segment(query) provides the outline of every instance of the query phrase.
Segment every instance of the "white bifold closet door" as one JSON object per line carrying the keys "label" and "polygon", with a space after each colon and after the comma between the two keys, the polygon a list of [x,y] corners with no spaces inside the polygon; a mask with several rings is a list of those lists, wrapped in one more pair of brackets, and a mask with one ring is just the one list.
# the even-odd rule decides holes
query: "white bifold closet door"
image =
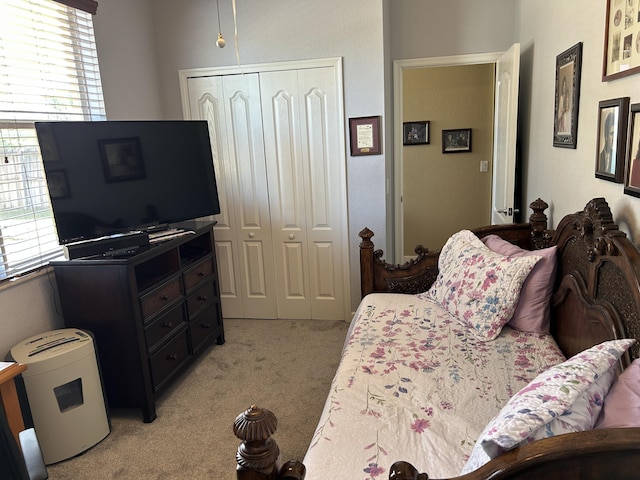
{"label": "white bifold closet door", "polygon": [[201,76],[187,79],[190,118],[207,119],[209,125],[222,210],[215,231],[223,315],[229,318],[278,318],[345,319],[348,314],[346,285],[347,281],[348,242],[346,238],[346,188],[340,101],[334,68],[328,67],[294,70],[271,71],[238,75]]}
{"label": "white bifold closet door", "polygon": [[221,208],[221,213],[216,216],[217,224],[214,229],[223,315],[229,318],[276,318],[277,312],[266,169],[262,131],[259,78],[257,74],[189,78],[188,83],[191,118],[208,120]]}

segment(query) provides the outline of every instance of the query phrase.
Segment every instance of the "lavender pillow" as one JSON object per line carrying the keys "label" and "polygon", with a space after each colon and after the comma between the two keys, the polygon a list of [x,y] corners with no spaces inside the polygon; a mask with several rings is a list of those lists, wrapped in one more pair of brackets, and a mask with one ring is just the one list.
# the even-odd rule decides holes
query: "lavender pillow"
{"label": "lavender pillow", "polygon": [[541,256],[541,260],[537,263],[523,284],[515,312],[507,324],[514,329],[526,332],[548,334],[550,326],[550,301],[553,290],[557,262],[556,253],[556,246],[534,251],[525,250],[507,241],[496,235],[490,235],[483,238],[482,242],[491,250],[500,254],[512,257]]}
{"label": "lavender pillow", "polygon": [[595,426],[596,429],[607,428],[619,428],[640,427],[640,359],[636,359],[630,366],[625,369],[615,382],[604,400],[604,407],[598,420]]}

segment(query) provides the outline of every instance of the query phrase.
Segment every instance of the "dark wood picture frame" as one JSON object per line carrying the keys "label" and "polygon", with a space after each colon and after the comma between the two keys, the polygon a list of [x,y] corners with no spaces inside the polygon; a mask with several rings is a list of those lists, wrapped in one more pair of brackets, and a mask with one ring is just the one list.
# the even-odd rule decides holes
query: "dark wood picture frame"
{"label": "dark wood picture frame", "polygon": [[412,121],[412,122],[403,122],[403,145],[407,146],[414,145],[422,145],[430,143],[430,121]]}
{"label": "dark wood picture frame", "polygon": [[368,117],[357,117],[349,119],[350,145],[351,156],[374,155],[382,154],[380,130],[381,116],[370,116]]}
{"label": "dark wood picture frame", "polygon": [[461,129],[450,129],[442,131],[442,153],[460,153],[471,152],[472,146],[472,128],[463,128]]}
{"label": "dark wood picture frame", "polygon": [[624,193],[636,197],[640,197],[640,103],[630,105],[629,125],[627,139],[627,151],[625,167],[625,178]]}
{"label": "dark wood picture frame", "polygon": [[640,21],[638,14],[638,5],[630,0],[618,2],[607,0],[605,22],[604,56],[603,60],[602,81],[608,81],[640,72],[640,36],[638,32]]}
{"label": "dark wood picture frame", "polygon": [[629,97],[623,97],[599,102],[596,161],[595,168],[595,177],[617,183],[622,183],[624,179],[624,164],[626,144],[626,135],[629,105]]}
{"label": "dark wood picture frame", "polygon": [[577,131],[579,104],[582,52],[582,41],[559,54],[556,58],[555,98],[554,121],[554,134],[553,145],[556,147],[571,148],[575,149],[577,145]]}
{"label": "dark wood picture frame", "polygon": [[105,179],[107,183],[132,180],[145,178],[145,171],[139,137],[97,140],[100,152]]}

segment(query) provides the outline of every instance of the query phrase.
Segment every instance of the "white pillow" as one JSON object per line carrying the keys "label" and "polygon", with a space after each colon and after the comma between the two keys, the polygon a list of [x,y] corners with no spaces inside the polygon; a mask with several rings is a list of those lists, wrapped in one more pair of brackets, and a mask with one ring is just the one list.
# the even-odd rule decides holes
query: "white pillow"
{"label": "white pillow", "polygon": [[482,341],[489,341],[495,339],[512,316],[518,301],[522,285],[533,268],[541,257],[537,256],[516,257],[506,256],[492,251],[469,230],[463,230],[450,237],[441,251],[438,262],[439,273],[434,283],[428,291],[420,296],[433,300],[440,305],[465,326],[469,327],[473,336]]}
{"label": "white pillow", "polygon": [[514,395],[500,412],[485,428],[478,439],[462,473],[467,473],[478,468],[491,459],[506,451],[516,447],[522,443],[566,433],[592,429],[597,421],[605,397],[614,379],[614,372],[617,360],[636,340],[622,339],[602,343],[580,353],[540,374],[527,386]]}

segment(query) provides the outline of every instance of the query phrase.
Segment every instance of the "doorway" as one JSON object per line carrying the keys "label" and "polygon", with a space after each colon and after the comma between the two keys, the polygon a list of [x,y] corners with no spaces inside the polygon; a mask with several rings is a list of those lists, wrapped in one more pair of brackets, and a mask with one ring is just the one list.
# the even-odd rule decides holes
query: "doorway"
{"label": "doorway", "polygon": [[[394,61],[394,116],[395,120],[394,141],[394,221],[395,227],[392,242],[396,262],[402,262],[413,256],[413,245],[407,246],[405,239],[407,218],[404,213],[404,202],[410,201],[405,195],[405,156],[422,156],[411,152],[416,148],[424,149],[423,160],[427,159],[427,153],[442,160],[454,157],[445,155],[441,151],[443,130],[469,127],[438,124],[441,118],[407,118],[405,111],[405,73],[415,70],[440,69],[445,71],[462,66],[484,66],[493,75],[494,85],[487,85],[487,94],[494,97],[493,116],[483,128],[493,130],[490,153],[484,152],[466,165],[458,160],[459,166],[469,175],[485,174],[483,184],[489,181],[491,185],[480,203],[490,206],[484,210],[477,222],[472,219],[460,224],[463,229],[490,223],[493,212],[497,207],[491,203],[495,198],[496,189],[505,186],[496,184],[495,171],[501,172],[500,179],[512,193],[501,194],[502,198],[511,198],[512,206],[515,199],[513,182],[509,183],[504,180],[515,178],[515,134],[517,122],[517,108],[519,57],[519,45],[515,44],[506,52]],[[420,207],[423,213],[419,219],[410,218],[411,223],[423,223],[431,232],[442,230],[442,218],[456,216],[450,210],[451,202],[442,201],[435,189],[430,199],[422,200]],[[415,146],[403,146],[403,121],[430,120],[430,135],[437,145]],[[466,198],[476,189],[477,181],[473,180],[471,186],[460,187],[455,176],[448,180],[440,179],[437,168],[430,168],[431,173],[440,189],[448,193],[453,192]],[[441,247],[449,234],[454,233],[457,227],[449,226],[455,230],[434,241],[434,245],[424,245],[432,249]],[[472,135],[471,151],[456,156],[466,155],[471,159],[474,148]],[[440,219],[429,218],[429,212],[438,211]],[[428,187],[420,186],[422,190],[430,193]],[[427,168],[433,165],[423,161]],[[514,221],[512,217],[505,221]],[[425,243],[421,237],[419,243]],[[505,68],[508,74],[502,73]],[[415,182],[415,176],[410,179]]]}

